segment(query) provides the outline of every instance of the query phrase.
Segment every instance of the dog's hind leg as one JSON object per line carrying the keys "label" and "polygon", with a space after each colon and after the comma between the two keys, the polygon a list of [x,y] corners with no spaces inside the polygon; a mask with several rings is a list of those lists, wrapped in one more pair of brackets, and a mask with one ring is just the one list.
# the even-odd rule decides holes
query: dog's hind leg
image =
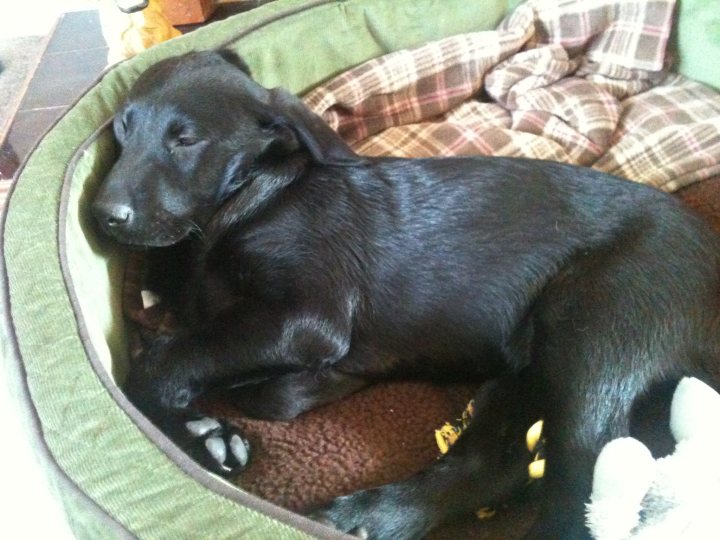
{"label": "dog's hind leg", "polygon": [[719,281],[711,259],[706,267],[680,243],[660,261],[656,255],[658,245],[641,237],[638,241],[597,254],[589,253],[562,273],[546,289],[535,305],[533,321],[535,333],[529,372],[543,406],[547,464],[542,509],[527,538],[590,538],[584,523],[585,505],[591,492],[593,467],[600,450],[611,440],[631,434],[631,421],[635,404],[654,387],[678,380],[683,376],[698,374],[701,343],[718,340],[709,332],[717,323]]}
{"label": "dog's hind leg", "polygon": [[604,445],[616,438],[630,436],[633,403],[650,387],[651,378],[642,373],[632,373],[634,362],[619,351],[616,359],[607,358],[607,366],[600,366],[603,347],[597,346],[597,357],[592,360],[590,349],[585,350],[589,355],[575,355],[571,347],[558,356],[556,367],[541,375],[533,371],[538,384],[534,387],[542,397],[544,426],[546,467],[542,485],[543,495],[539,514],[526,539],[590,539],[589,532],[585,525],[585,507],[592,488],[593,470],[597,457]]}
{"label": "dog's hind leg", "polygon": [[448,453],[431,466],[406,480],[338,498],[328,506],[314,513],[314,517],[345,532],[364,534],[369,538],[381,540],[406,540],[420,538],[435,526],[456,516],[470,513],[506,500],[521,491],[528,483],[528,465],[533,459],[526,447],[525,438],[528,429],[537,418],[532,399],[522,399],[527,396],[521,376],[511,376],[485,382],[475,396],[473,420]]}
{"label": "dog's hind leg", "polygon": [[[597,456],[604,445],[612,439],[629,435],[629,421],[633,390],[626,393],[620,386],[612,389],[575,382],[578,392],[573,395],[562,395],[550,390],[544,394],[549,405],[543,411],[546,466],[542,489],[542,502],[538,517],[526,538],[537,539],[552,539],[559,538],[571,540],[591,538],[584,524],[585,504],[591,491],[593,469]],[[579,392],[587,393],[580,397]]]}

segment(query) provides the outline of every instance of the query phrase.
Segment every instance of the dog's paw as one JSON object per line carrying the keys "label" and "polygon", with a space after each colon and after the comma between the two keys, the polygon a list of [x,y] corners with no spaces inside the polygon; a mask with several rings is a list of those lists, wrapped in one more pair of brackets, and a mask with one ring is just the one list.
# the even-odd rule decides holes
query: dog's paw
{"label": "dog's paw", "polygon": [[363,524],[363,512],[361,507],[367,506],[357,499],[361,497],[366,498],[368,492],[359,492],[351,495],[336,498],[327,506],[311,513],[309,517],[312,519],[346,534],[354,535],[360,538],[366,539],[371,538],[368,529]]}
{"label": "dog's paw", "polygon": [[188,419],[183,419],[175,429],[183,433],[178,433],[181,446],[192,458],[210,471],[225,477],[231,477],[236,475],[246,468],[250,457],[250,449],[248,441],[244,438],[236,428],[221,420],[211,417],[195,417]]}
{"label": "dog's paw", "polygon": [[367,490],[336,498],[327,506],[312,513],[310,518],[345,533],[369,540],[412,540],[422,538],[427,531],[428,523],[420,508],[410,504],[403,504],[403,497],[393,498],[387,491],[387,487]]}

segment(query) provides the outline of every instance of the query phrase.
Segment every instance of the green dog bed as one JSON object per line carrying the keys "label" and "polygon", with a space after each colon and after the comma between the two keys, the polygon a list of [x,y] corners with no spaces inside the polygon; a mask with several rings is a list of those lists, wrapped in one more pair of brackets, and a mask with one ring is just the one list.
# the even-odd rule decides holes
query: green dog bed
{"label": "green dog bed", "polygon": [[[135,411],[118,389],[128,366],[128,334],[121,307],[123,275],[126,261],[124,251],[97,234],[87,208],[104,174],[109,170],[116,152],[109,122],[137,76],[156,61],[188,51],[225,47],[235,49],[248,63],[256,79],[265,86],[282,86],[301,94],[334,75],[374,57],[459,33],[492,29],[516,1],[418,0],[281,0],[212,25],[152,49],[107,71],[50,130],[24,165],[12,193],[3,220],[3,354],[9,363],[45,466],[78,538],[250,538],[267,539],[341,537],[338,533],[244,491],[204,471],[186,457]],[[717,10],[703,14],[703,2],[686,1],[681,6],[678,43],[680,72],[720,88],[720,75],[705,70],[699,60],[720,56]],[[709,36],[700,44],[697,36]]]}

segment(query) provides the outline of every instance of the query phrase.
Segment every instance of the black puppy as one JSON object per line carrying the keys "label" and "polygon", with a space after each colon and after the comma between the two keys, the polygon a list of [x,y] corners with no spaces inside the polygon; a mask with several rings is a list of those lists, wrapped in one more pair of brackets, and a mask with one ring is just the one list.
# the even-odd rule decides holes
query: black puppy
{"label": "black puppy", "polygon": [[240,437],[220,421],[199,418],[192,408],[193,399],[213,388],[230,387],[244,411],[262,418],[287,419],[386,377],[461,377],[481,380],[473,423],[445,459],[409,480],[342,497],[317,514],[344,531],[365,531],[372,539],[418,538],[446,518],[506,499],[526,485],[525,431],[538,418],[545,419],[547,466],[543,507],[529,538],[573,538],[588,535],[582,521],[595,459],[605,442],[629,433],[634,404],[655,386],[692,374],[720,388],[720,242],[707,226],[664,193],[587,169],[547,162],[505,158],[373,159],[357,156],[299,100],[283,90],[268,90],[253,82],[244,63],[230,53],[205,52],[162,61],[141,76],[113,125],[122,153],[97,195],[93,210],[103,230],[121,242],[141,246],[181,246],[183,275],[173,296],[185,324],[175,337],[159,339],[129,375],[125,390],[136,405],[201,463],[221,474],[236,474],[246,460]]}

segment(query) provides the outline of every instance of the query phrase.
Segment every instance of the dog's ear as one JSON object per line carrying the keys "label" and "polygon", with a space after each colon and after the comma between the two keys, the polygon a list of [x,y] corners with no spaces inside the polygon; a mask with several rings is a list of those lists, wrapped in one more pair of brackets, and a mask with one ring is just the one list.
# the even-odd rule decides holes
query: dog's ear
{"label": "dog's ear", "polygon": [[246,62],[234,51],[229,49],[220,49],[216,51],[220,57],[227,62],[233,65],[242,71],[249,76],[252,77],[250,69]]}
{"label": "dog's ear", "polygon": [[287,154],[304,147],[309,153],[315,162],[320,164],[348,166],[360,164],[363,160],[317,115],[311,112],[299,98],[282,88],[269,89],[269,108],[272,116],[264,127],[272,136],[267,148],[269,152],[277,154]]}

